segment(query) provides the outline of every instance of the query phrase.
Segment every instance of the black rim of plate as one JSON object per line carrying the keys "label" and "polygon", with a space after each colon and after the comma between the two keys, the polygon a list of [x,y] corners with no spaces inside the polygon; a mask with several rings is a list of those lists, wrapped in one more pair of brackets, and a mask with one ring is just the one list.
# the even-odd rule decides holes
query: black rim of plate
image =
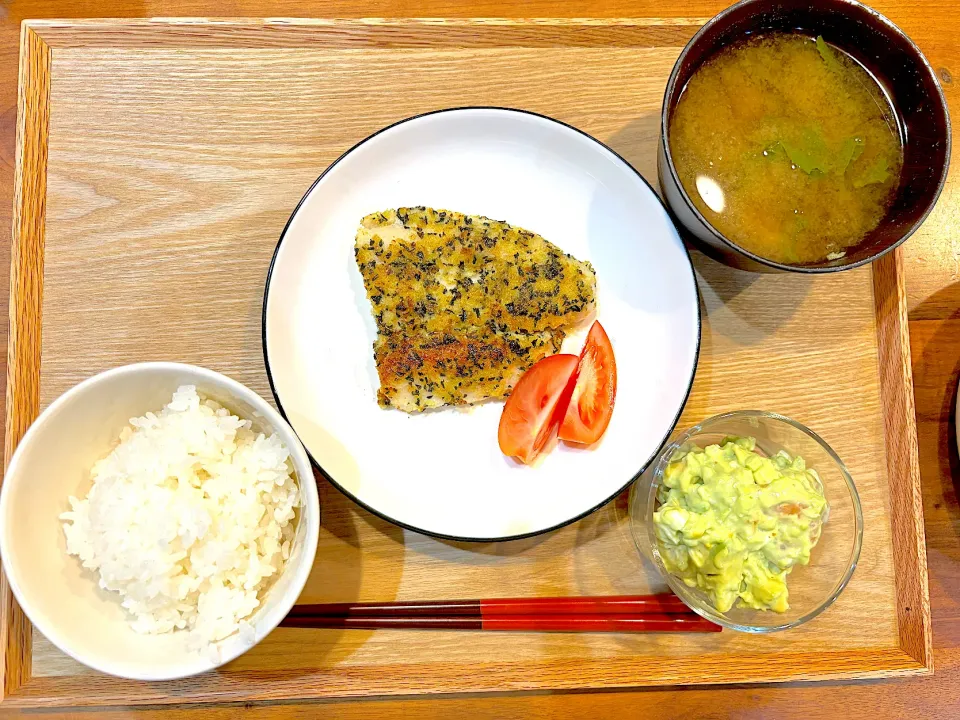
{"label": "black rim of plate", "polygon": [[[495,106],[462,106],[429,111],[402,119],[384,127],[361,140],[344,152],[325,169],[310,186],[294,208],[281,233],[270,262],[266,277],[261,316],[261,341],[264,364],[270,388],[280,414],[289,422],[274,382],[267,347],[267,310],[272,277],[277,258],[290,225],[304,203],[327,174],[343,160],[358,148],[383,133],[403,124],[433,115],[466,111],[487,110],[528,115],[559,125],[588,139],[612,155],[639,178],[658,201],[678,236],[687,258],[696,296],[697,320],[696,344],[690,378],[682,401],[668,429],[655,449],[635,474],[612,494],[601,502],[578,514],[553,526],[531,532],[514,535],[485,537],[470,537],[445,534],[418,527],[391,517],[362,501],[337,482],[322,466],[304,444],[305,450],[313,465],[337,490],[361,507],[378,517],[400,527],[425,535],[449,541],[483,543],[519,540],[549,533],[581,520],[612,501],[638,479],[660,453],[676,427],[691,393],[699,361],[702,330],[702,315],[698,283],[689,250],[683,241],[665,204],[647,179],[617,152],[596,138],[574,126],[546,115],[523,109]],[[295,434],[297,429],[290,422]]]}

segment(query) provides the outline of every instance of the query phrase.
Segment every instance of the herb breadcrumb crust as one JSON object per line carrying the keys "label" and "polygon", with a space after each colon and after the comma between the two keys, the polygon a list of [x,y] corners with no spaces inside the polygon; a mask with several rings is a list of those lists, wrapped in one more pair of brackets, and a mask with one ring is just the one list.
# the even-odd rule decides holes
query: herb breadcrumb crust
{"label": "herb breadcrumb crust", "polygon": [[538,360],[559,350],[567,328],[586,319],[595,309],[596,274],[592,266],[573,257],[535,233],[499,221],[421,206],[376,212],[363,218],[356,237],[355,256],[379,331],[373,350],[380,380],[378,403],[411,412],[447,405],[464,405],[507,396],[524,371]]}

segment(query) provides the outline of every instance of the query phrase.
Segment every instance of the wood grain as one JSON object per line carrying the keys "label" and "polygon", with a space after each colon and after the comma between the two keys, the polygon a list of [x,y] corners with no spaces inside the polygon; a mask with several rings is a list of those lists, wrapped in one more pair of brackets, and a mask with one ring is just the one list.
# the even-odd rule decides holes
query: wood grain
{"label": "wood grain", "polygon": [[[532,661],[521,663],[477,663],[467,667],[430,663],[412,663],[378,668],[380,673],[402,673],[387,690],[380,682],[374,687],[385,692],[373,692],[368,683],[375,679],[371,673],[344,668],[322,670],[307,666],[288,672],[224,672],[172,683],[141,683],[98,676],[36,677],[5,702],[11,707],[41,708],[71,706],[80,707],[136,704],[140,705],[203,702],[273,702],[292,699],[436,694],[445,692],[444,688],[456,688],[456,693],[519,691],[632,687],[643,685],[678,685],[702,678],[691,675],[691,658],[665,656],[655,664],[603,664],[576,658],[550,662]],[[830,651],[786,656],[791,666],[787,666],[781,653],[762,654],[741,658],[728,658],[696,663],[694,672],[705,671],[711,681],[724,683],[725,665],[735,660],[757,683],[791,680],[823,680],[822,667],[830,667],[830,679],[863,677],[863,666],[886,668],[882,676],[895,677],[914,674],[924,669],[898,649],[877,649],[854,654]],[[656,672],[657,682],[637,681],[640,675],[622,675],[624,669],[631,673]],[[417,631],[393,631],[397,646],[404,642],[400,637]],[[494,688],[487,679],[496,675],[500,682]],[[290,631],[319,634],[326,631]],[[306,648],[303,644],[296,651],[302,653]],[[502,643],[505,650],[513,644]]]}
{"label": "wood grain", "polygon": [[[311,23],[312,34],[330,34],[332,43],[297,44],[298,34],[271,35],[267,43],[224,55],[219,40],[190,44],[157,42],[157,25],[84,24],[83,42],[66,39],[64,25],[33,24],[53,46],[40,406],[85,376],[116,364],[158,358],[192,361],[229,373],[269,397],[260,348],[260,303],[267,261],[292,205],[317,174],[344,149],[383,125],[424,110],[470,102],[524,107],[568,121],[603,139],[653,180],[660,98],[678,47],[567,45],[562,37],[532,48],[527,34],[500,35],[511,23],[477,23],[474,32],[517,44],[420,47],[422,23],[408,29],[418,42],[403,48],[393,23],[348,23],[366,35],[362,54],[337,24]],[[688,682],[714,682],[888,676],[927,670],[929,618],[921,601],[912,611],[918,618],[904,644],[899,627],[888,487],[912,499],[916,472],[888,475],[886,432],[903,433],[902,421],[883,422],[877,339],[881,328],[903,339],[896,273],[886,278],[865,269],[830,278],[758,276],[735,271],[694,255],[706,312],[702,361],[682,425],[744,404],[741,386],[751,386],[750,404],[779,411],[817,428],[844,458],[858,482],[867,528],[859,572],[834,608],[809,626],[771,638],[726,633],[720,638],[527,635],[505,638],[493,634],[464,639],[456,634],[281,630],[220,673],[163,685],[124,682],[91,674],[36,637],[34,678],[10,701],[27,705],[173,702],[628,686]],[[302,599],[309,602],[492,595],[501,587],[524,588],[526,594],[644,593],[663,585],[632,549],[622,499],[571,527],[537,539],[485,546],[441,542],[388,526],[321,483],[325,521],[316,565]],[[143,32],[149,43],[136,50],[87,42],[98,25],[110,38]],[[908,344],[902,342],[886,348],[904,392],[910,394]],[[204,36],[239,35],[254,43],[267,25],[204,25]],[[821,311],[832,303],[846,310],[824,326]],[[192,24],[161,24],[160,37],[197,27]],[[588,24],[630,34],[630,21]],[[908,582],[900,596],[921,599],[926,590]],[[293,47],[274,48],[276,37],[289,37]],[[383,26],[389,29],[382,45],[371,39]],[[916,532],[910,518],[896,532]]]}
{"label": "wood grain", "polygon": [[923,519],[923,510],[907,310],[905,280],[901,251],[887,254],[873,265],[878,341],[881,395],[887,443],[888,471],[891,485],[890,505],[896,573],[898,622],[902,649],[927,667],[933,670],[933,646]]}
{"label": "wood grain", "polygon": [[[960,360],[960,320],[954,319],[960,295],[957,268],[960,264],[960,198],[953,175],[939,206],[921,231],[904,246],[917,403],[937,673],[933,677],[882,683],[718,688],[589,694],[531,694],[459,698],[308,704],[286,703],[259,708],[257,716],[354,718],[437,717],[557,718],[570,716],[723,717],[739,716],[820,718],[835,716],[835,708],[842,705],[848,717],[957,717],[960,712],[960,601],[960,506],[952,478],[959,476],[953,416]],[[16,96],[17,38],[20,20],[26,17],[218,15],[233,16],[295,16],[321,13],[331,16],[593,16],[709,16],[722,8],[725,0],[681,0],[673,4],[655,0],[613,0],[577,2],[558,0],[482,0],[468,5],[445,0],[331,0],[321,6],[301,0],[280,0],[265,7],[261,0],[205,0],[129,2],[122,0],[19,0],[7,8],[9,14],[0,23],[0,185],[0,220],[5,217],[12,189]],[[875,0],[872,4],[893,19],[918,43],[940,74],[956,78],[960,68],[960,15],[944,0]],[[200,712],[217,717],[236,717],[244,708],[243,704],[212,709],[178,712],[187,717]],[[943,84],[955,118],[960,115],[958,83]],[[130,717],[128,709],[97,712],[103,718]],[[9,249],[8,243],[0,242],[0,263]],[[161,713],[147,709],[141,716],[152,717]]]}
{"label": "wood grain", "polygon": [[[11,266],[11,293],[6,391],[6,405],[5,468],[13,449],[39,411],[39,368],[41,349],[41,310],[43,273],[50,79],[50,49],[28,26],[24,26],[21,37],[17,159],[14,186],[13,246]],[[4,697],[14,692],[30,678],[32,628],[17,604],[4,574],[0,572],[0,648],[3,652],[1,691]]]}
{"label": "wood grain", "polygon": [[155,18],[148,20],[35,21],[30,25],[49,44],[58,48],[95,47],[112,49],[185,48],[193,50],[204,48],[255,49],[278,48],[411,48],[602,47],[617,48],[683,46],[707,18],[574,19],[552,18],[531,19],[489,18],[467,19],[398,19],[382,18],[309,20],[286,18],[256,19]]}

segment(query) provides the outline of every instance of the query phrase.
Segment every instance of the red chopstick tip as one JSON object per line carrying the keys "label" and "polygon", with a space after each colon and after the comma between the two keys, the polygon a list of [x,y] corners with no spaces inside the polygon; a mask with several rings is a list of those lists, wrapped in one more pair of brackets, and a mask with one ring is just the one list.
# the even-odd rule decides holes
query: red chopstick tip
{"label": "red chopstick tip", "polygon": [[696,615],[675,615],[659,614],[637,615],[580,615],[556,616],[503,616],[483,618],[483,630],[537,631],[542,632],[605,632],[622,633],[645,632],[718,632],[723,628]]}

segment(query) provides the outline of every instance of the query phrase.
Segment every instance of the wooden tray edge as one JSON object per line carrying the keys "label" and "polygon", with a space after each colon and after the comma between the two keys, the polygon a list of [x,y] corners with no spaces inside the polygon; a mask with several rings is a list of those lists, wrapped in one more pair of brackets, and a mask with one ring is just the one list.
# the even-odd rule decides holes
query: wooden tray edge
{"label": "wooden tray edge", "polygon": [[[649,658],[638,663],[627,661],[612,670],[607,666],[593,670],[573,661],[554,662],[486,664],[476,666],[473,673],[463,673],[461,669],[435,664],[397,667],[387,666],[363,669],[340,668],[326,671],[297,671],[289,674],[248,672],[225,675],[213,673],[174,683],[142,683],[101,676],[37,677],[4,703],[4,707],[35,708],[221,703],[437,695],[443,696],[478,693],[519,694],[531,692],[617,689],[722,684],[743,684],[901,677],[925,674],[931,671],[902,650],[894,649],[854,650],[831,653],[758,655],[732,673],[730,663],[743,661],[722,655],[711,658],[711,669],[691,675],[688,661],[682,658]],[[380,689],[375,695],[367,694],[365,688],[375,677]],[[871,669],[864,673],[865,657]]]}
{"label": "wooden tray edge", "polygon": [[[881,677],[929,673],[933,668],[932,637],[910,354],[902,259],[898,250],[873,265],[882,397],[887,445],[895,560],[909,569],[909,573],[896,572],[900,650],[850,651],[804,664],[802,655],[792,656],[795,668],[760,666],[755,676],[698,676],[698,683],[731,683]],[[88,44],[67,32],[73,27],[51,21],[24,21],[21,37],[18,127],[11,274],[10,338],[8,348],[6,462],[39,410],[40,339],[51,47],[73,47]],[[32,627],[15,602],[5,578],[0,573],[0,652],[4,706],[40,707],[106,704],[191,702],[353,696],[364,693],[318,682],[299,695],[300,687],[274,677],[240,674],[235,678],[213,677],[223,688],[206,687],[195,694],[177,684],[175,697],[156,690],[157,686],[91,676],[30,679]],[[94,31],[130,29],[128,44],[142,45],[144,40],[170,35],[167,24],[150,21],[90,21],[82,24]],[[536,688],[506,686],[501,676],[485,686],[482,678],[462,678],[460,685],[425,692],[485,692],[507,689],[520,692]],[[602,30],[620,24],[635,30],[665,27],[692,34],[691,25],[615,20],[595,23]],[[374,22],[352,21],[365,28],[364,44],[384,28]],[[397,688],[381,694],[410,694],[410,678],[397,680]],[[226,26],[231,44],[245,28],[245,20]],[[295,21],[285,26],[317,31],[316,23]],[[637,687],[654,683],[632,683],[594,685],[598,687]],[[558,681],[554,689],[574,689],[573,685]],[[433,23],[449,32],[441,21],[395,21]],[[864,672],[864,657],[876,661]],[[680,674],[676,683],[689,683],[691,679]],[[258,30],[274,26],[256,20]],[[296,37],[286,36],[280,44],[287,45]],[[505,26],[526,21],[503,21]],[[331,680],[318,672],[317,680]]]}
{"label": "wooden tray edge", "polygon": [[328,48],[385,47],[423,48],[438,47],[549,47],[559,45],[589,47],[634,47],[683,46],[707,18],[623,18],[601,19],[416,18],[314,19],[292,18],[154,18],[135,19],[27,20],[23,23],[55,48],[95,47],[118,48],[230,47],[257,48],[321,45]]}
{"label": "wooden tray edge", "polygon": [[[51,52],[49,47],[26,23],[21,30],[19,69],[17,133],[11,254],[10,303],[4,451],[5,471],[14,450],[29,426],[39,413],[39,375],[41,351],[41,325],[47,158]],[[2,652],[0,698],[8,696],[29,680],[31,671],[32,626],[16,602],[5,575],[0,572],[0,652]]]}
{"label": "wooden tray edge", "polygon": [[890,504],[899,632],[901,649],[928,670],[933,671],[933,641],[918,443],[904,267],[902,251],[898,249],[873,263],[874,291],[876,311],[881,395],[885,426]]}

